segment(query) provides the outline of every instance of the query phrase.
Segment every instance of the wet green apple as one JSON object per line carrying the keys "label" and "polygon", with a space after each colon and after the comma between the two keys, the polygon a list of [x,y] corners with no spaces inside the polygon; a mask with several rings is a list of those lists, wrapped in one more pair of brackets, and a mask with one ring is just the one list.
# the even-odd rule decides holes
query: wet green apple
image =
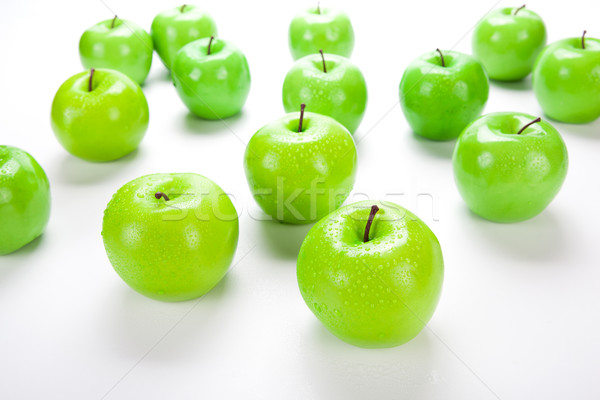
{"label": "wet green apple", "polygon": [[407,67],[401,79],[399,91],[400,103],[407,121],[414,132],[419,135],[432,140],[451,140],[456,138],[469,123],[479,116],[487,103],[489,91],[489,84],[487,76],[481,64],[472,57],[468,55],[454,51],[441,51],[439,49],[420,56]]}
{"label": "wet green apple", "polygon": [[425,326],[435,311],[442,288],[444,269],[441,247],[435,235],[425,223],[409,211],[391,202],[377,201],[363,201],[340,208],[321,220],[310,230],[301,247],[297,263],[297,278],[301,294],[310,310],[337,337],[356,346],[371,348],[392,347],[405,343],[414,338]]}
{"label": "wet green apple", "polygon": [[318,49],[314,54],[302,58],[295,63],[285,77],[282,91],[284,108],[287,113],[297,111],[300,104],[304,103],[309,111],[332,117],[346,127],[351,133],[355,132],[363,118],[366,109],[367,99],[367,89],[364,77],[360,70],[345,57],[329,54],[319,54]]}
{"label": "wet green apple", "polygon": [[212,181],[200,175],[191,173],[172,173],[147,175],[133,180],[121,187],[113,196],[105,209],[102,227],[102,235],[106,252],[117,274],[132,288],[145,296],[162,301],[184,301],[204,295],[222,280],[231,264],[237,245],[239,230],[237,213],[228,195]]}
{"label": "wet green apple", "polygon": [[97,68],[113,69],[123,73],[141,85],[145,80],[151,68],[153,52],[153,42],[151,36],[142,28],[130,21],[120,19],[115,16],[113,19],[103,21],[87,29],[80,38],[79,51],[82,64],[86,69]]}
{"label": "wet green apple", "polygon": [[124,156],[136,149],[144,136],[149,123],[149,111],[146,99],[139,85],[125,75],[115,70],[91,70],[76,74],[63,83],[55,95],[51,110],[51,124],[57,138],[61,144],[69,153],[85,160],[98,162],[115,160]]}
{"label": "wet green apple", "polygon": [[245,56],[239,48],[227,41],[212,37],[197,40],[184,46],[178,53],[172,67],[172,78],[178,93],[183,102],[192,113],[199,117],[212,120],[230,117],[240,112],[244,105],[250,90],[251,80],[249,67]]}
{"label": "wet green apple", "polygon": [[354,31],[350,20],[347,14],[339,10],[321,7],[318,4],[317,7],[312,7],[295,16],[291,22],[288,35],[290,51],[294,60],[316,53],[321,49],[326,53],[339,55],[349,58],[352,53],[354,45]]}
{"label": "wet green apple", "polygon": [[518,8],[510,7],[495,10],[486,15],[477,25],[473,32],[472,43],[473,54],[482,64],[491,79],[503,81],[512,81],[521,80],[531,73],[535,60],[546,44],[547,37],[545,24],[538,14],[522,6]]}
{"label": "wet green apple", "polygon": [[259,206],[269,215],[278,221],[295,224],[301,224],[314,222],[341,206],[351,191],[354,183],[357,165],[357,153],[354,141],[347,129],[330,117],[308,112],[304,113],[303,108],[301,112],[290,113],[258,130],[247,145],[244,161],[245,171],[250,189]]}
{"label": "wet green apple", "polygon": [[48,222],[50,214],[50,191],[48,179],[43,169],[31,155],[21,149],[10,146],[0,145],[0,255],[11,253],[21,248],[42,234]]}
{"label": "wet green apple", "polygon": [[502,112],[485,115],[478,119],[468,126],[458,139],[453,156],[454,177],[459,191],[469,208],[476,214],[486,219],[497,222],[516,222],[531,218],[542,212],[559,192],[567,173],[568,161],[567,150],[559,132],[548,122],[527,114]]}
{"label": "wet green apple", "polygon": [[217,35],[217,30],[216,23],[210,15],[197,6],[184,4],[184,5],[168,9],[158,14],[154,19],[151,26],[151,33],[156,51],[165,66],[170,69],[177,53],[183,46],[198,39]]}
{"label": "wet green apple", "polygon": [[534,93],[545,114],[555,120],[568,123],[586,123],[597,119],[600,115],[600,39],[586,38],[584,33],[584,37],[564,39],[551,44],[544,49],[537,59],[532,77]]}

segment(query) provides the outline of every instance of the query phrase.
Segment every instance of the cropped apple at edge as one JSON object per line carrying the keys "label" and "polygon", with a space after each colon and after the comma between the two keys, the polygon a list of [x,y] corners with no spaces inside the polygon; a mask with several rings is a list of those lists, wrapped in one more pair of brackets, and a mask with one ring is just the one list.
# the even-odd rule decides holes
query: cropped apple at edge
{"label": "cropped apple at edge", "polygon": [[145,175],[125,184],[112,197],[105,210],[102,226],[102,235],[107,255],[116,272],[131,288],[148,297],[164,301],[185,301],[204,295],[221,281],[231,264],[236,250],[239,232],[237,212],[227,194],[211,180],[200,175],[190,173]]}
{"label": "cropped apple at edge", "polygon": [[568,162],[567,150],[560,134],[550,123],[528,114],[502,112],[485,115],[470,124],[461,135],[456,144],[453,157],[453,164],[455,180],[458,190],[470,209],[476,214],[486,219],[497,222],[518,222],[534,217],[543,211],[558,193],[567,174]]}
{"label": "cropped apple at edge", "polygon": [[296,224],[303,224],[315,222],[341,206],[351,191],[354,184],[357,166],[357,152],[353,138],[346,128],[332,118],[318,114],[307,112],[299,112],[290,113],[258,130],[248,143],[244,158],[244,167],[248,183],[254,198],[264,212],[281,222]]}
{"label": "cropped apple at edge", "polygon": [[341,208],[321,220],[310,230],[301,247],[297,263],[297,278],[301,295],[309,308],[328,330],[341,339],[353,345],[369,348],[381,348],[397,346],[411,340],[423,329],[434,313],[441,293],[444,271],[443,257],[440,245],[436,237],[426,224],[409,211],[391,202],[377,201],[362,201]]}
{"label": "cropped apple at edge", "polygon": [[0,145],[0,255],[12,253],[29,243],[42,234],[49,220],[51,199],[49,182],[47,176],[42,168],[30,154],[16,147]]}

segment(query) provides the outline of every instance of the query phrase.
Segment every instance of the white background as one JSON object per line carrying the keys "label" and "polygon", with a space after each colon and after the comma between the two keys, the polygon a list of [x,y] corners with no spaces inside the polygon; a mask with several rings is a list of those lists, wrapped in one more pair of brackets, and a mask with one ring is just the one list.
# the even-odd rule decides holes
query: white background
{"label": "white background", "polygon": [[[255,1],[207,1],[202,3],[216,19],[221,37],[233,41],[246,53],[252,73],[252,90],[242,114],[223,123],[194,119],[182,104],[157,56],[145,88],[151,111],[150,128],[138,151],[115,163],[93,164],[71,157],[56,141],[49,125],[50,102],[62,82],[82,69],[78,56],[78,38],[88,26],[117,14],[149,29],[154,14],[179,3],[168,1],[2,1],[0,8],[0,41],[3,47],[0,68],[0,143],[23,147],[37,159],[50,177],[53,200],[51,219],[44,236],[14,254],[0,258],[0,399],[151,399],[232,398],[265,399],[598,399],[600,305],[598,252],[600,121],[585,125],[557,125],[568,147],[571,166],[563,189],[544,213],[527,222],[505,225],[486,222],[470,213],[455,189],[450,161],[453,143],[432,143],[412,135],[398,105],[398,84],[404,68],[415,56],[438,47],[470,52],[470,29],[491,7],[522,5],[496,0],[466,1],[327,1],[322,3],[344,8],[352,18],[357,38],[352,60],[362,69],[368,85],[369,101],[364,121],[356,134],[360,165],[354,192],[392,200],[416,212],[437,234],[445,255],[446,273],[442,298],[429,327],[408,344],[388,350],[366,350],[350,346],[333,337],[310,312],[299,295],[295,275],[295,257],[308,227],[287,226],[250,217],[261,216],[248,191],[242,166],[245,144],[257,129],[283,114],[280,85],[292,62],[287,46],[287,27],[294,13],[314,2]],[[208,176],[233,195],[241,218],[240,241],[235,263],[225,280],[201,300],[172,304],[147,299],[124,285],[107,260],[100,235],[102,214],[108,200],[121,185],[141,175],[158,172],[195,172]],[[551,42],[589,30],[590,37],[600,37],[598,0],[559,2],[538,0],[527,4],[545,18]],[[528,80],[515,84],[492,84],[486,111],[519,111],[541,114]]]}

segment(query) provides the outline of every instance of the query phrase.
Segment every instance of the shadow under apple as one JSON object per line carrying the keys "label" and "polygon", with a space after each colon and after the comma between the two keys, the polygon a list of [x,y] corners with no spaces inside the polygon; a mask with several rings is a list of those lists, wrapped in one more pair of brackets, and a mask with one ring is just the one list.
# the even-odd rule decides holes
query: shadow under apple
{"label": "shadow under apple", "polygon": [[58,164],[58,174],[64,183],[76,185],[86,185],[101,182],[109,179],[116,174],[122,172],[124,166],[131,165],[139,156],[140,152],[139,148],[117,160],[105,162],[89,162],[78,158],[69,154],[65,153]]}
{"label": "shadow under apple", "polygon": [[244,111],[242,110],[237,114],[228,118],[212,120],[203,119],[188,111],[183,119],[183,127],[186,132],[193,134],[220,134],[225,133],[230,134],[234,134],[240,138],[242,137],[241,134],[246,132],[237,133],[237,127],[239,122],[243,121],[244,117]]}
{"label": "shadow under apple", "polygon": [[436,141],[425,138],[415,133],[411,130],[410,130],[404,134],[411,136],[411,141],[418,150],[426,154],[426,155],[435,157],[435,158],[451,160],[453,154],[456,141],[455,140],[443,141]]}
{"label": "shadow under apple", "polygon": [[501,81],[490,79],[490,85],[498,87],[504,89],[518,91],[532,91],[532,82],[531,75],[517,81]]}
{"label": "shadow under apple", "polygon": [[261,233],[260,238],[264,240],[272,255],[280,259],[291,260],[296,260],[301,246],[305,237],[314,224],[304,224],[300,225],[286,224],[273,220],[266,220],[258,222],[261,228]]}

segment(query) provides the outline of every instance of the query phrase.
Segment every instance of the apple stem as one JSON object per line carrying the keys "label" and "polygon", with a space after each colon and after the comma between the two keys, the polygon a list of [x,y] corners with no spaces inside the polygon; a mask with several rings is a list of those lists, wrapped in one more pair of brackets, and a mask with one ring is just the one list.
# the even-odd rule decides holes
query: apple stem
{"label": "apple stem", "polygon": [[321,55],[322,59],[323,67],[323,72],[326,73],[327,73],[326,64],[324,57],[323,51],[321,48],[319,51]]}
{"label": "apple stem", "polygon": [[157,192],[156,194],[155,192],[155,198],[158,199],[164,198],[165,201],[169,201],[170,200],[168,196],[165,193],[161,192]]}
{"label": "apple stem", "polygon": [[435,50],[439,53],[441,59],[441,63],[442,67],[446,67],[445,60],[443,54],[439,48]]}
{"label": "apple stem", "polygon": [[185,8],[187,5],[188,4],[183,4],[180,9],[180,13],[183,13]]}
{"label": "apple stem", "polygon": [[305,105],[306,104],[302,103],[301,106],[299,122],[299,126],[298,131],[299,133],[303,131],[302,129],[303,127],[303,119],[304,115]]}
{"label": "apple stem", "polygon": [[585,43],[585,37],[587,33],[587,30],[584,30],[581,41],[582,47],[582,49],[586,50]]}
{"label": "apple stem", "polygon": [[318,1],[317,6],[317,14],[321,14],[320,3],[320,1]]}
{"label": "apple stem", "polygon": [[91,92],[93,88],[92,86],[93,82],[93,77],[95,70],[93,67],[90,71],[90,73],[88,83],[88,92]]}
{"label": "apple stem", "polygon": [[117,15],[115,15],[111,23],[110,29],[113,29],[115,25],[115,23],[117,19]]}
{"label": "apple stem", "polygon": [[518,12],[526,7],[525,3],[524,5],[520,6],[522,7],[517,8],[513,14],[515,16],[516,16]]}
{"label": "apple stem", "polygon": [[379,210],[379,208],[377,205],[373,205],[370,212],[367,223],[366,224],[363,242],[367,242],[369,241],[369,237],[370,229],[374,219],[375,215]]}
{"label": "apple stem", "polygon": [[530,126],[536,123],[537,123],[541,122],[541,118],[539,117],[534,120],[528,123],[519,130],[517,134],[519,135],[526,129]]}
{"label": "apple stem", "polygon": [[207,55],[210,55],[211,53],[211,45],[214,39],[214,36],[211,36],[209,42],[207,50]]}

